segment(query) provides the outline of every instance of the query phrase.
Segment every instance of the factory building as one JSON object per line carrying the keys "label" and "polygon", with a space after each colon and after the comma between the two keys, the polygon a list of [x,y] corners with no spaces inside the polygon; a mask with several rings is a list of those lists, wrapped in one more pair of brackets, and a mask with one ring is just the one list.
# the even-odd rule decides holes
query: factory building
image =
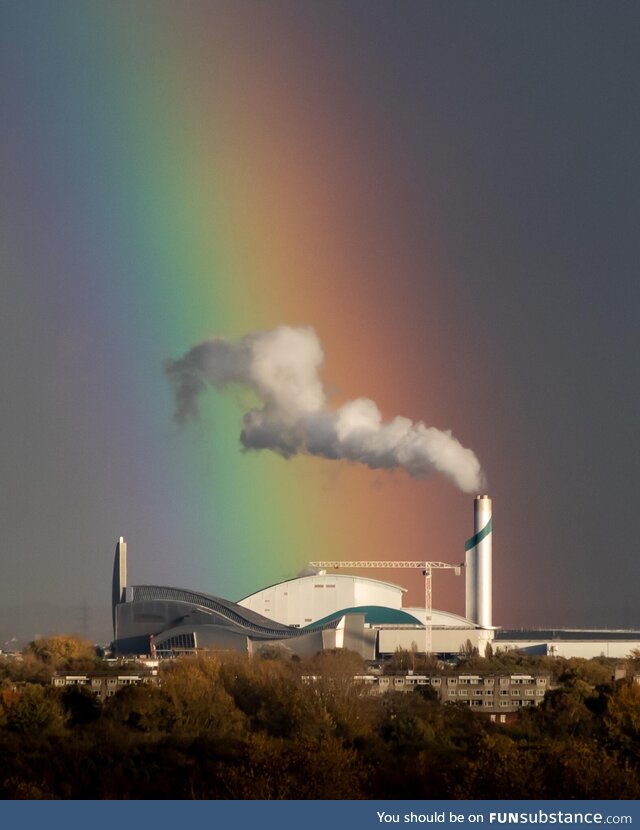
{"label": "factory building", "polygon": [[[316,574],[284,581],[265,588],[240,600],[238,604],[286,625],[301,628],[324,618],[341,609],[372,606],[379,606],[399,611],[402,609],[402,599],[406,589],[392,583],[346,574],[328,574],[322,571]],[[420,621],[406,613],[405,621],[418,626]]]}
{"label": "factory building", "polygon": [[[425,625],[418,616],[424,617],[424,609],[405,609],[377,604],[374,592],[371,604],[336,608],[326,613],[304,624],[283,624],[276,619],[256,612],[242,604],[197,592],[162,586],[127,586],[124,601],[115,605],[114,616],[116,621],[114,647],[117,654],[155,653],[159,656],[199,650],[233,650],[251,654],[265,647],[277,647],[299,656],[310,656],[324,649],[349,648],[370,661],[393,654],[398,647],[424,652]],[[435,612],[431,621],[435,653],[457,654],[470,641],[479,648],[485,641],[486,633],[460,617],[442,612]],[[266,589],[305,593],[307,585],[297,586],[297,579]],[[355,577],[354,582],[371,582],[364,587],[371,593],[376,581]],[[381,583],[383,593],[388,590],[388,583]]]}
{"label": "factory building", "polygon": [[503,630],[497,632],[493,646],[504,651],[517,651],[530,655],[570,658],[575,657],[588,659],[599,657],[622,659],[626,658],[633,652],[640,649],[640,631],[636,630],[555,629],[553,630],[519,630],[515,631]]}
{"label": "factory building", "polygon": [[[332,573],[320,568],[313,574],[277,583],[252,594],[236,603],[197,591],[154,585],[127,586],[127,546],[122,536],[116,547],[113,576],[112,601],[115,652],[119,654],[143,653],[170,654],[201,649],[214,650],[235,650],[251,654],[266,646],[276,646],[298,656],[308,656],[324,649],[349,648],[370,661],[392,655],[398,648],[452,655],[471,645],[482,652],[494,636],[493,627],[481,624],[491,619],[491,501],[486,495],[476,498],[474,534],[467,547],[466,564],[473,572],[473,579],[466,584],[467,605],[476,619],[469,619],[430,607],[430,567],[457,567],[443,563],[425,563],[429,605],[424,608],[403,607],[406,589],[394,583],[346,573]],[[399,563],[406,565],[419,565],[423,563]]]}
{"label": "factory building", "polygon": [[[375,632],[377,656],[392,655],[398,648],[425,652],[426,608],[403,607],[403,599],[407,589],[391,583],[351,574],[321,572],[316,574],[285,581],[266,588],[240,600],[238,604],[286,625],[301,629],[310,625],[321,625],[338,615],[364,615],[364,625]],[[433,652],[441,654],[457,654],[469,642],[482,653],[493,637],[493,629],[486,630],[462,617],[451,613],[432,609],[430,615]]]}
{"label": "factory building", "polygon": [[[431,607],[431,570],[441,568],[460,570],[460,566],[437,562],[341,562],[309,563],[316,567],[311,574],[273,584],[235,602],[184,588],[150,585],[127,585],[127,545],[121,536],[116,548],[112,587],[112,605],[115,652],[121,654],[155,653],[159,656],[200,650],[233,650],[251,654],[265,647],[276,647],[300,656],[310,656],[324,649],[350,648],[369,661],[392,655],[398,648],[441,655],[454,655],[471,646],[483,655],[489,643],[496,649],[562,657],[624,657],[640,647],[640,632],[571,630],[535,631],[503,631],[492,626],[492,503],[489,495],[477,495],[473,504],[473,534],[465,545],[465,617]],[[425,608],[408,607],[402,604],[407,590],[396,583],[343,572],[350,569],[419,567],[425,577]]]}
{"label": "factory building", "polygon": [[[231,650],[250,653],[261,646],[280,644],[292,653],[301,656],[311,655],[320,650],[345,647],[345,643],[350,644],[352,626],[347,626],[344,619],[336,618],[325,623],[298,630],[278,623],[227,600],[198,592],[165,586],[143,585],[126,587],[123,601],[115,606],[114,650],[118,655],[149,653],[161,656],[200,650]],[[363,639],[359,635],[357,645]]]}

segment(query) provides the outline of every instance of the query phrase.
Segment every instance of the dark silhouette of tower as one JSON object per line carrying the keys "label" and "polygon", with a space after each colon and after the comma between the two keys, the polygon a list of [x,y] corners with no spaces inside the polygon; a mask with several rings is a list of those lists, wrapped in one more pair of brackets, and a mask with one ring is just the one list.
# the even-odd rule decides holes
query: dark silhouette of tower
{"label": "dark silhouette of tower", "polygon": [[112,589],[112,619],[113,623],[114,639],[117,639],[116,620],[116,607],[119,603],[123,602],[125,598],[124,594],[127,583],[127,545],[122,535],[116,545],[114,561]]}

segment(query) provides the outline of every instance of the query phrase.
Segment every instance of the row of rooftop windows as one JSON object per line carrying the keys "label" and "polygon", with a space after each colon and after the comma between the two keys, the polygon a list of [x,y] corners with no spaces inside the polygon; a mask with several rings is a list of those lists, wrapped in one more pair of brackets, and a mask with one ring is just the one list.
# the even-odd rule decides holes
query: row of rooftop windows
{"label": "row of rooftop windows", "polygon": [[[536,705],[536,700],[517,700],[511,701],[501,700],[499,703],[500,708],[527,707],[531,707]],[[489,708],[495,708],[495,703],[491,700],[468,699],[459,701],[460,704],[468,705],[473,708],[480,708],[484,707]]]}
{"label": "row of rooftop windows", "polygon": [[70,686],[74,685],[100,687],[104,685],[109,686],[116,686],[135,685],[139,683],[157,682],[151,676],[137,676],[98,677],[62,675],[62,676],[54,676],[52,679],[52,685],[57,686]]}
{"label": "row of rooftop windows", "polygon": [[[518,697],[523,695],[529,697],[540,696],[544,696],[544,689],[527,689],[523,690],[515,689],[509,690],[500,690],[499,695],[502,696]],[[456,696],[465,697],[470,696],[470,692],[465,689],[451,689],[446,693],[451,697]],[[472,696],[475,697],[480,697],[484,696],[489,697],[493,700],[495,696],[493,690],[474,690]]]}
{"label": "row of rooftop windows", "polygon": [[[543,676],[502,676],[498,678],[500,685],[546,685],[548,679]],[[468,677],[462,676],[456,677],[447,677],[447,685],[481,685],[490,686],[494,685],[495,677]]]}

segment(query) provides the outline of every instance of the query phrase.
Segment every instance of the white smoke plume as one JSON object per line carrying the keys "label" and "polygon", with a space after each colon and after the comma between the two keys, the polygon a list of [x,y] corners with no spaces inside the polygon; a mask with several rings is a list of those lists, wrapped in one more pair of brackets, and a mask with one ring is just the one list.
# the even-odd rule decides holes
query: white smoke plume
{"label": "white smoke plume", "polygon": [[312,328],[282,326],[272,330],[248,334],[235,343],[219,337],[195,345],[181,359],[168,361],[164,368],[176,394],[176,420],[180,423],[198,416],[198,398],[208,385],[220,390],[232,383],[242,384],[256,392],[262,407],[251,409],[244,414],[241,441],[246,449],[270,449],[287,458],[300,453],[363,463],[373,469],[402,467],[417,479],[436,472],[444,475],[465,492],[478,491],[482,486],[483,476],[478,459],[473,451],[462,446],[450,433],[401,416],[384,423],[377,405],[371,400],[361,397],[336,408],[331,407],[319,373],[324,356],[320,341]]}

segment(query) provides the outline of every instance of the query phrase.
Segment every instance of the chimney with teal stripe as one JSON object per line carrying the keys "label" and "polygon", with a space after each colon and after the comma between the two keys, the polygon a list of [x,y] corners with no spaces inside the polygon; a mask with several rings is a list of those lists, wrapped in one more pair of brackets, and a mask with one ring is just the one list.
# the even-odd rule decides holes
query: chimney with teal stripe
{"label": "chimney with teal stripe", "polygon": [[474,535],[465,543],[465,568],[466,574],[465,597],[466,603],[465,615],[468,620],[484,628],[492,628],[492,503],[489,495],[477,495],[474,500]]}

